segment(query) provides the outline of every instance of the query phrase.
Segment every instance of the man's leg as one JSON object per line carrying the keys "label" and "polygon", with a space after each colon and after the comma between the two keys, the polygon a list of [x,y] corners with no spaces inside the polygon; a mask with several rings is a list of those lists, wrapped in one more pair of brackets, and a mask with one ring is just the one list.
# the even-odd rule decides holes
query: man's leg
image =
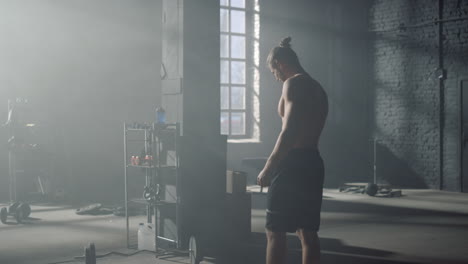
{"label": "man's leg", "polygon": [[302,263],[305,264],[319,264],[320,262],[320,245],[318,236],[316,232],[312,231],[307,231],[303,229],[298,229],[296,233],[301,241],[302,247]]}
{"label": "man's leg", "polygon": [[284,232],[274,232],[267,229],[266,231],[267,237],[267,243],[266,263],[269,264],[284,264],[285,259],[287,250],[286,237],[286,233]]}

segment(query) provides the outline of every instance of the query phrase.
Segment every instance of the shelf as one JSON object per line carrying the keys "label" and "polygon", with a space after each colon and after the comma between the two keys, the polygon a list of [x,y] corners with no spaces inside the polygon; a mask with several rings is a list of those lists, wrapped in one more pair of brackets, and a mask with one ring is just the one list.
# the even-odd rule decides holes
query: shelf
{"label": "shelf", "polygon": [[[124,123],[124,127],[125,169],[125,207],[128,208],[129,203],[140,205],[137,207],[146,207],[146,211],[147,221],[158,223],[158,215],[167,218],[176,219],[178,210],[179,202],[174,200],[171,194],[176,192],[178,187],[179,166],[178,144],[180,133],[180,124],[176,123],[135,123]],[[146,184],[155,190],[159,188],[161,192],[157,198],[163,200],[147,200],[142,196],[138,196],[128,197],[128,183],[134,178],[129,175],[134,175],[138,172],[138,176],[146,175]],[[154,154],[153,160],[145,159],[145,155],[139,156],[138,165],[136,165],[135,160],[130,158],[133,152],[128,150],[127,146],[132,146],[131,150],[136,146],[142,145],[144,142],[145,152]],[[130,215],[126,215],[127,226],[126,230],[127,234],[127,247],[130,245],[128,224]],[[179,226],[177,226],[177,240],[180,240],[181,235]],[[175,241],[167,238],[158,237],[158,239],[163,239],[169,242]],[[138,168],[142,170],[133,170],[128,168]],[[158,213],[152,211],[156,209]],[[165,164],[172,164],[170,166]]]}
{"label": "shelf", "polygon": [[142,168],[151,169],[158,168],[154,166],[140,165],[134,165],[128,164],[127,167]]}
{"label": "shelf", "polygon": [[137,198],[133,199],[128,200],[135,203],[143,204],[149,205],[147,204],[149,204],[147,200],[142,198]]}
{"label": "shelf", "polygon": [[160,127],[156,129],[156,131],[161,132],[174,132],[178,130],[174,127],[166,127],[162,128]]}
{"label": "shelf", "polygon": [[[159,167],[162,169],[177,169],[177,167],[175,166],[163,165]],[[155,167],[158,168],[158,166]]]}
{"label": "shelf", "polygon": [[159,205],[175,205],[178,203],[174,201],[169,201],[161,200],[160,202],[159,200]]}
{"label": "shelf", "polygon": [[177,169],[177,167],[175,166],[164,165],[162,166],[155,166],[139,165],[134,165],[128,164],[127,167],[141,168],[154,169],[159,169],[157,168],[164,169]]}
{"label": "shelf", "polygon": [[128,124],[125,128],[126,131],[149,131],[153,130],[160,131],[176,131],[177,129],[177,124],[173,123],[169,123],[161,124],[156,123],[154,124],[148,126],[150,127],[144,128],[129,128],[128,126],[132,124]]}
{"label": "shelf", "polygon": [[[142,198],[136,198],[128,200],[135,203],[144,204],[148,205],[149,203],[146,199]],[[161,200],[158,203],[158,205],[177,205],[177,202]]]}
{"label": "shelf", "polygon": [[126,131],[144,131],[147,130],[145,131],[152,130],[152,128],[143,129],[127,128]]}

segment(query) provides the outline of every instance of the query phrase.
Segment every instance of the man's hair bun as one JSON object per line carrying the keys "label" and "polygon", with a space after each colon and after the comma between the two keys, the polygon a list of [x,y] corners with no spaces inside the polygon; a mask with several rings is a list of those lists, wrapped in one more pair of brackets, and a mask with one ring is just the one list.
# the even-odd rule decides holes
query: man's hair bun
{"label": "man's hair bun", "polygon": [[279,45],[271,49],[267,59],[268,68],[274,69],[278,66],[276,66],[277,62],[279,62],[293,66],[300,67],[300,64],[298,58],[296,54],[291,47],[291,36],[290,38],[289,36],[282,39]]}
{"label": "man's hair bun", "polygon": [[280,47],[285,48],[289,48],[291,47],[290,43],[291,41],[291,37],[285,37],[287,38],[283,38],[280,43]]}

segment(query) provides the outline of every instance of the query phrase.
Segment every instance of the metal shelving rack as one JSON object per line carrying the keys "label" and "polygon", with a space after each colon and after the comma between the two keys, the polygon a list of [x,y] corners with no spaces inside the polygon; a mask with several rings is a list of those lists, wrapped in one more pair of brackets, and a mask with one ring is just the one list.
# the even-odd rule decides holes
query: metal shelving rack
{"label": "metal shelving rack", "polygon": [[16,171],[17,173],[16,162],[16,147],[15,140],[16,142],[15,132],[17,124],[16,123],[16,113],[17,109],[15,109],[15,100],[8,100],[8,120],[5,126],[8,126],[10,130],[10,138],[8,142],[9,146],[8,147],[8,157],[9,179],[9,198],[11,203],[14,203],[17,199],[17,187],[16,185],[17,181]]}
{"label": "metal shelving rack", "polygon": [[[124,136],[125,170],[124,174],[125,186],[125,207],[127,247],[130,248],[130,233],[128,208],[129,202],[144,203],[146,206],[147,223],[153,223],[153,214],[154,216],[156,255],[158,251],[158,239],[173,244],[179,249],[181,245],[181,240],[179,208],[180,199],[178,193],[173,201],[169,201],[161,196],[165,194],[166,183],[164,178],[171,177],[176,190],[180,187],[179,174],[179,165],[178,142],[180,131],[180,126],[178,123],[172,124],[161,124],[157,123],[135,127],[135,125],[124,123]],[[175,220],[177,231],[176,238],[172,239],[159,235],[160,222],[158,224],[158,214],[160,205],[169,206],[174,206],[176,214]],[[129,173],[129,167],[141,168],[145,169],[145,175],[146,187],[145,185],[142,199],[129,199],[128,195]],[[134,165],[129,162],[128,146],[130,142],[143,142],[145,153],[152,153],[153,158],[150,163],[143,165]],[[143,140],[129,140],[128,135],[135,132],[145,135]],[[168,148],[173,150],[172,164],[168,165],[168,161],[167,154]],[[172,171],[172,175],[164,175],[168,170]]]}
{"label": "metal shelving rack", "polygon": [[[27,193],[21,192],[21,186],[18,182],[18,174],[26,175],[26,167],[30,172],[33,168],[36,175],[43,167],[38,168],[37,164],[31,164],[31,156],[32,151],[37,150],[37,143],[32,141],[31,136],[35,133],[31,133],[38,125],[34,123],[26,123],[31,120],[26,121],[23,116],[26,112],[29,115],[33,110],[29,104],[28,99],[22,98],[8,99],[8,118],[6,123],[1,126],[9,130],[9,138],[7,143],[8,155],[8,167],[9,189],[9,199],[12,204],[21,200],[28,199]],[[38,175],[36,179],[43,195],[45,193],[40,176]],[[29,155],[29,159],[25,158]]]}

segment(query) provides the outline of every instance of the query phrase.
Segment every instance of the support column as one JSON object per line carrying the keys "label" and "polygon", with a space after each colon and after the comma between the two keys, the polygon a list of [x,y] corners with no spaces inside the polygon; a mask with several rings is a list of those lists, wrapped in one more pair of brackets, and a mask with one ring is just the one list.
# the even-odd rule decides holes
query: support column
{"label": "support column", "polygon": [[216,219],[203,219],[203,215],[211,215],[222,208],[226,189],[226,159],[227,137],[220,134],[220,16],[219,0],[163,0],[162,61],[161,71],[162,83],[162,103],[165,108],[168,122],[177,122],[181,123],[180,169],[181,189],[178,185],[177,195],[181,200],[183,238],[204,229],[205,223],[209,225],[216,225]]}

